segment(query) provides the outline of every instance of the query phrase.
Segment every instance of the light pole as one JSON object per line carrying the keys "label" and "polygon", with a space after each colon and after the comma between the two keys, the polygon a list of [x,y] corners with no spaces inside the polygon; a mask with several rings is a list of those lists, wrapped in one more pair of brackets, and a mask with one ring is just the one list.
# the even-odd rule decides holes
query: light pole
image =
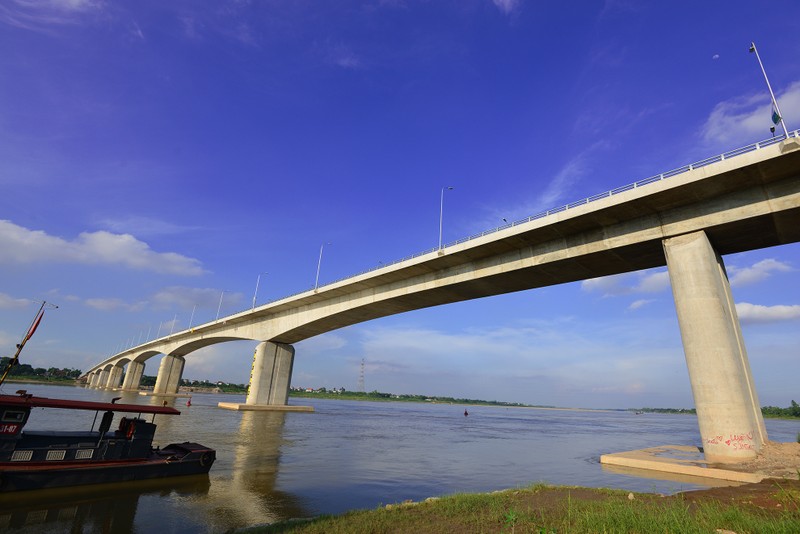
{"label": "light pole", "polygon": [[222,290],[218,306],[218,310],[217,312],[216,319],[214,320],[218,320],[220,312],[223,299],[225,290]]}
{"label": "light pole", "polygon": [[447,188],[447,190],[452,190],[455,188],[451,186],[442,187],[441,191],[440,200],[440,209],[439,232],[439,238],[438,249],[441,250],[442,248],[442,238],[443,216],[443,206],[444,192]]}
{"label": "light pole", "polygon": [[256,304],[258,288],[259,287],[260,279],[262,274],[268,274],[267,272],[263,272],[258,275],[253,298],[252,305],[252,309],[254,309]]}
{"label": "light pole", "polygon": [[774,108],[773,121],[776,125],[779,121],[786,137],[788,139],[789,135],[784,121],[769,81],[754,42],[751,42],[749,52],[755,53],[766,82]]}
{"label": "light pole", "polygon": [[318,285],[321,263],[321,261],[325,244],[330,245],[332,244],[330,243],[325,243],[321,245],[320,250],[317,269],[316,274],[314,290],[316,291],[318,289]]}

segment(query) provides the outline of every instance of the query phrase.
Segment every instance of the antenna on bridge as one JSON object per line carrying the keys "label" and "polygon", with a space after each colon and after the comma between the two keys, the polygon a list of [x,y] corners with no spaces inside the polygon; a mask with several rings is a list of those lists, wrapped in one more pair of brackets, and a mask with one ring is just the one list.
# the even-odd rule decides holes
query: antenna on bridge
{"label": "antenna on bridge", "polygon": [[365,384],[364,380],[365,372],[365,360],[363,357],[361,361],[360,372],[358,382],[358,392],[365,393]]}

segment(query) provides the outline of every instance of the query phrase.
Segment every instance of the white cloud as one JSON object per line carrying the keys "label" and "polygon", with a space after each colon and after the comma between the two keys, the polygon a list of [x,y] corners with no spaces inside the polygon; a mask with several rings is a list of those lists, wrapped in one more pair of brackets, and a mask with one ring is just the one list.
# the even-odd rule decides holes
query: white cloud
{"label": "white cloud", "polygon": [[630,310],[636,310],[654,301],[651,299],[639,299],[630,304],[629,307]]}
{"label": "white cloud", "polygon": [[147,244],[128,234],[114,234],[105,231],[83,232],[74,240],[68,241],[59,237],[51,236],[42,231],[29,230],[6,220],[0,220],[0,250],[14,250],[15,254],[5,254],[0,257],[0,263],[15,263],[20,264],[54,262],[73,263],[88,265],[118,265],[128,268],[161,273],[194,276],[204,273],[200,261],[174,252],[161,253],[153,251]]}
{"label": "white cloud", "polygon": [[21,299],[12,297],[4,293],[0,293],[0,309],[18,309],[25,308],[33,302],[28,299]]}
{"label": "white cloud", "polygon": [[665,290],[670,287],[668,270],[654,272],[646,271],[634,273],[626,273],[581,281],[581,289],[588,292],[602,292],[604,297],[625,295],[637,293],[657,293]]}
{"label": "white cloud", "polygon": [[171,286],[163,289],[153,295],[150,299],[155,306],[161,308],[178,308],[186,310],[207,308],[215,309],[222,308],[223,312],[241,304],[244,298],[241,293],[211,288],[195,288],[179,286]]}
{"label": "white cloud", "polygon": [[110,311],[123,310],[131,312],[141,311],[148,302],[142,301],[130,304],[121,299],[115,298],[89,298],[84,301],[88,307],[101,311]]}
{"label": "white cloud", "polygon": [[731,266],[727,269],[730,274],[730,282],[732,286],[743,286],[759,282],[769,277],[772,272],[789,272],[793,270],[789,264],[773,259],[766,259],[756,263],[750,267],[742,268]]}
{"label": "white cloud", "polygon": [[758,305],[744,302],[736,304],[737,313],[741,322],[746,324],[759,323],[770,323],[794,320],[800,319],[800,305],[782,305],[768,306]]}
{"label": "white cloud", "polygon": [[106,6],[102,0],[12,0],[0,6],[0,22],[13,26],[30,30],[43,30],[48,28],[80,23],[86,15],[100,11]]}
{"label": "white cloud", "polygon": [[[702,129],[702,136],[705,141],[725,145],[742,144],[769,137],[769,128],[774,125],[771,120],[772,112],[772,105],[767,93],[762,94],[736,98],[719,103],[715,106]],[[796,122],[800,117],[796,116],[794,110],[800,109],[800,81],[795,81],[782,93],[776,94],[776,98],[786,121],[791,124]],[[780,131],[782,126],[776,125],[776,131]]]}
{"label": "white cloud", "polygon": [[493,0],[494,5],[503,12],[507,14],[514,12],[518,8],[520,4],[520,0]]}

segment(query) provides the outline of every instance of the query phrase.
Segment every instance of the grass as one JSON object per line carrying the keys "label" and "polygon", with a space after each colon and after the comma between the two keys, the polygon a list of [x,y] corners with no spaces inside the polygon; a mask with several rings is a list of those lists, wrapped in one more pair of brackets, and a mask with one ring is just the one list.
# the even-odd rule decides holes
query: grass
{"label": "grass", "polygon": [[423,502],[394,505],[367,511],[355,511],[337,516],[323,516],[305,521],[292,521],[246,530],[247,534],[266,533],[435,533],[452,534],[457,532],[546,533],[660,532],[703,533],[724,529],[736,532],[800,533],[800,491],[796,485],[789,488],[777,486],[771,501],[764,507],[754,505],[751,500],[690,499],[682,494],[666,497],[650,494],[633,495],[623,491],[536,485],[528,488],[485,494],[460,494]]}

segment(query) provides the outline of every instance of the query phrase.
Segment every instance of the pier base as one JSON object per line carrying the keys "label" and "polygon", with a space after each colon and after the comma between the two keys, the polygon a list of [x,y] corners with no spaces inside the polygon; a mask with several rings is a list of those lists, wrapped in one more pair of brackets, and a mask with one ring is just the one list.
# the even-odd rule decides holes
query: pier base
{"label": "pier base", "polygon": [[223,402],[219,402],[218,407],[229,410],[244,411],[264,411],[287,412],[314,412],[314,406],[290,405],[260,405],[240,403]]}

